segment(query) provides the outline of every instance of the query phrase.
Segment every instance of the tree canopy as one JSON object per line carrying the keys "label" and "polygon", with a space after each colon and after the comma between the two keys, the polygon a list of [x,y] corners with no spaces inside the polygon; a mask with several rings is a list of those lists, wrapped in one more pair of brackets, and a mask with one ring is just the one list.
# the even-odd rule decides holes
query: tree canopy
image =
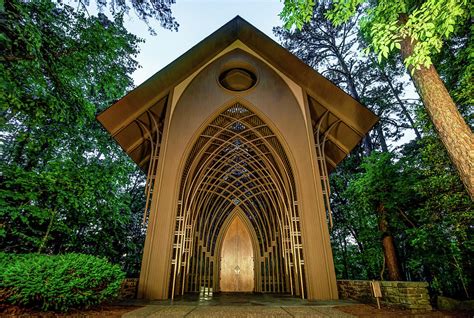
{"label": "tree canopy", "polygon": [[134,85],[129,75],[139,66],[135,60],[141,39],[127,32],[123,25],[123,14],[117,14],[112,21],[104,15],[90,16],[67,5],[44,0],[28,2],[15,0],[5,2],[0,73],[3,80],[0,98],[2,117],[1,128],[2,158],[0,166],[2,173],[0,196],[1,240],[2,250],[17,252],[82,252],[107,256],[111,261],[127,263],[123,260],[131,257],[135,263],[127,265],[137,273],[144,230],[140,225],[143,202],[143,176],[96,121],[95,114],[125,94]]}
{"label": "tree canopy", "polygon": [[[380,61],[373,51],[362,53],[369,40],[360,29],[362,14],[356,14],[344,23],[335,25],[326,12],[334,7],[330,1],[320,1],[312,10],[309,20],[298,28],[275,28],[274,32],[285,47],[362,102],[380,117],[380,122],[366,137],[364,142],[341,163],[331,175],[331,202],[334,224],[331,234],[337,277],[347,279],[400,279],[429,281],[433,295],[441,294],[461,298],[472,298],[474,284],[470,274],[473,270],[473,254],[472,225],[474,206],[471,199],[464,189],[455,169],[437,134],[428,114],[413,89],[399,56],[392,54]],[[472,77],[472,63],[468,57],[472,49],[471,24],[462,23],[438,54],[433,54],[432,59],[455,102],[468,122],[473,119],[469,105],[471,85],[465,80]],[[414,132],[414,139],[407,142],[400,138],[409,131]]]}
{"label": "tree canopy", "polygon": [[[316,4],[313,0],[285,0],[285,6],[280,15],[288,29],[295,25],[300,28],[311,19],[313,7],[328,5],[325,15],[335,26],[350,22],[357,15],[359,22],[360,32],[364,37],[367,44],[366,53],[372,50],[377,53],[379,62],[384,58],[389,58],[389,53],[399,49],[403,61],[410,72],[416,88],[437,132],[471,197],[474,198],[474,185],[472,175],[472,161],[470,157],[470,152],[473,146],[473,134],[471,129],[466,123],[432,63],[432,57],[441,51],[444,42],[453,36],[454,32],[471,22],[470,15],[473,9],[472,3],[466,0],[418,1],[405,0],[395,1],[340,0],[330,1],[323,0]],[[467,73],[468,78],[472,83],[472,74]]]}
{"label": "tree canopy", "polygon": [[[106,9],[114,16],[118,14],[129,14],[133,12],[143,21],[149,26],[149,29],[153,35],[155,30],[150,22],[156,21],[159,22],[161,27],[168,29],[177,31],[179,26],[172,14],[171,6],[177,1],[173,0],[143,0],[139,1],[127,0],[115,1],[113,0],[109,2],[101,0],[96,0],[95,3],[99,11],[103,13]],[[77,0],[78,3],[82,10],[86,12],[91,4],[91,0]]]}
{"label": "tree canopy", "polygon": [[[362,14],[360,21],[360,27],[362,32],[370,41],[367,49],[372,50],[377,53],[380,62],[383,57],[387,58],[392,51],[401,49],[401,40],[407,36],[415,41],[413,52],[405,61],[406,65],[418,68],[422,66],[429,67],[432,63],[431,57],[440,52],[444,41],[452,36],[456,29],[462,27],[463,22],[472,10],[472,4],[466,0],[430,0],[421,2],[408,0],[393,1],[387,0],[372,2],[364,0],[336,0],[331,2],[331,7],[326,13],[327,18],[337,26],[347,22],[356,15]],[[313,8],[317,4],[312,0],[285,0],[285,6],[280,15],[285,23],[286,27],[291,28],[294,24],[299,28],[311,20]]]}

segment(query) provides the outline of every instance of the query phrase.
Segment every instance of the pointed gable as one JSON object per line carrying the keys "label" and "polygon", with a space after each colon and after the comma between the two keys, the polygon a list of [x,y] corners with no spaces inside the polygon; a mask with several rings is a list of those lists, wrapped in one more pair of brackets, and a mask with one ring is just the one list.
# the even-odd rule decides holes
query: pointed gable
{"label": "pointed gable", "polygon": [[339,162],[344,159],[378,120],[372,112],[284,48],[240,17],[237,16],[164,68],[158,72],[107,109],[97,115],[97,119],[123,149],[145,172],[148,168],[148,163],[153,147],[149,137],[155,134],[162,134],[167,106],[170,102],[173,89],[184,80],[204,66],[234,42],[239,41],[252,50],[267,63],[271,65],[302,88],[306,93],[314,129],[324,142],[328,170],[334,169]]}

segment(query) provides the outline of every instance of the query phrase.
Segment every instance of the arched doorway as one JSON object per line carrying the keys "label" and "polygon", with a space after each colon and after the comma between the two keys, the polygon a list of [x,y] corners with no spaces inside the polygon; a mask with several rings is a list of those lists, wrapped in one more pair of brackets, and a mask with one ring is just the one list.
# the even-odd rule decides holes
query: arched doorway
{"label": "arched doorway", "polygon": [[233,219],[223,235],[222,245],[220,255],[220,292],[254,292],[254,257],[252,240],[249,230],[241,216],[238,213]]}

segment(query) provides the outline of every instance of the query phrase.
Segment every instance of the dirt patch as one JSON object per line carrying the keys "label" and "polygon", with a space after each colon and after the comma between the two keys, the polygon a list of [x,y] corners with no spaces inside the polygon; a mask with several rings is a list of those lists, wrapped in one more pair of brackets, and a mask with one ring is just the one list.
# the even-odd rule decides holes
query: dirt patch
{"label": "dirt patch", "polygon": [[410,311],[397,308],[383,306],[380,310],[375,305],[361,304],[357,304],[358,305],[339,306],[335,308],[346,313],[359,317],[396,318],[404,317],[419,318],[437,317],[450,318],[469,318],[473,317],[473,313],[468,312],[464,311],[440,311],[436,310],[424,312],[417,312],[415,313]]}
{"label": "dirt patch", "polygon": [[72,310],[67,313],[45,312],[14,306],[1,304],[0,307],[0,317],[38,317],[42,318],[61,317],[100,317],[117,318],[130,311],[140,308],[136,306],[110,305],[105,305],[96,307],[86,310]]}

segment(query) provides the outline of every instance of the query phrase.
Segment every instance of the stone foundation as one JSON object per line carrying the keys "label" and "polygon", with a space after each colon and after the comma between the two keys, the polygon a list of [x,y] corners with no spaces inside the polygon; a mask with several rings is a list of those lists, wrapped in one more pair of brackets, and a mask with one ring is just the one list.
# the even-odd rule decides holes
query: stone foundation
{"label": "stone foundation", "polygon": [[[381,281],[380,283],[382,295],[381,303],[386,305],[395,306],[416,311],[423,311],[432,310],[428,290],[428,283],[424,282],[390,281]],[[376,300],[373,296],[372,289],[369,281],[361,280],[338,280],[337,282],[339,295],[340,299],[352,299],[367,303],[376,303]]]}

